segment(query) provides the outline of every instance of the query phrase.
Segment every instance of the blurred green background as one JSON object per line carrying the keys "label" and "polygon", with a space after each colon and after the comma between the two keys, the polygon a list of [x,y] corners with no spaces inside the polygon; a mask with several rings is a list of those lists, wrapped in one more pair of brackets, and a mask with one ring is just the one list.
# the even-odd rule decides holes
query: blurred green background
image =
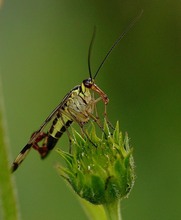
{"label": "blurred green background", "polygon": [[[33,131],[37,129],[43,121],[68,91],[88,76],[87,59],[87,53],[94,25],[97,25],[97,33],[92,56],[92,67],[95,71],[110,46],[134,17],[144,8],[144,13],[139,21],[135,26],[125,37],[114,51],[102,69],[96,80],[97,84],[108,94],[110,101],[108,108],[109,119],[114,122],[119,119],[123,132],[127,131],[131,139],[131,144],[134,148],[134,155],[136,163],[136,173],[137,177],[135,186],[129,198],[122,202],[122,214],[124,220],[136,219],[141,220],[174,220],[181,219],[180,199],[181,189],[181,98],[181,76],[180,72],[181,46],[181,2],[177,0],[160,1],[132,0],[123,1],[119,0],[104,0],[94,1],[80,0],[76,1],[68,0],[34,0],[30,1],[22,0],[5,1],[0,10],[0,70],[2,78],[11,150],[13,159],[25,144]],[[30,220],[34,219],[55,220],[62,219],[69,220],[78,219],[83,220],[87,219],[83,211],[72,192],[58,175],[54,166],[60,159],[55,151],[44,161],[40,160],[36,152],[32,151],[18,171],[14,175],[16,183],[22,219]],[[60,147],[67,145],[66,136],[58,143]]]}

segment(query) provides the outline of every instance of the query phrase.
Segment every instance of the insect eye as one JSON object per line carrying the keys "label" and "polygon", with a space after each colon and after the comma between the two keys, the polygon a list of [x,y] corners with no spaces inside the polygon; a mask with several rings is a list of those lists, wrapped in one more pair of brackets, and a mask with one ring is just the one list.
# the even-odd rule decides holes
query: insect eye
{"label": "insect eye", "polygon": [[85,87],[90,88],[91,88],[93,83],[91,79],[90,78],[85,80],[84,79],[83,83]]}

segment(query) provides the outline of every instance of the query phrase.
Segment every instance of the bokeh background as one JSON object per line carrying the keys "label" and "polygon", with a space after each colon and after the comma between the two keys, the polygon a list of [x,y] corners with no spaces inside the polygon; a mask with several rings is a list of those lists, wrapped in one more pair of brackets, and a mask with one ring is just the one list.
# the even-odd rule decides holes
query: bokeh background
{"label": "bokeh background", "polygon": [[[97,78],[97,83],[108,95],[110,99],[108,110],[109,117],[112,123],[119,119],[123,132],[127,131],[131,139],[131,144],[134,148],[134,155],[136,163],[136,183],[130,197],[122,202],[122,214],[124,220],[136,219],[141,220],[174,220],[181,219],[181,112],[181,72],[181,2],[177,0],[155,0],[151,1],[141,0],[102,0],[96,1],[80,0],[76,1],[54,0],[15,0],[17,1],[2,1],[0,13],[0,69],[3,85],[9,135],[12,158],[14,158],[27,141],[32,132],[38,128],[42,122],[68,91],[88,76],[87,59],[87,53],[94,25],[97,25],[97,33],[92,56],[92,67],[95,71],[110,46],[134,17],[143,9],[144,12],[140,20],[124,38],[105,64]],[[36,152],[32,151],[18,171],[14,175],[16,183],[20,210],[22,219],[29,220],[33,219],[56,220],[60,219],[71,220],[76,219],[83,220],[87,218],[72,192],[58,175],[54,166],[60,159],[55,151],[45,161],[41,161]],[[67,146],[66,137],[59,142],[58,147]]]}

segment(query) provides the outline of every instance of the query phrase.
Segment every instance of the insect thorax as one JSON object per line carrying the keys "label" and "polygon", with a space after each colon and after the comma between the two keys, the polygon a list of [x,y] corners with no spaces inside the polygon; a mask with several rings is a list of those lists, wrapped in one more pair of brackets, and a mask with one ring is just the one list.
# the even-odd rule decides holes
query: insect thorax
{"label": "insect thorax", "polygon": [[72,92],[66,103],[66,107],[65,111],[70,114],[70,118],[73,120],[77,119],[76,120],[81,123],[85,123],[89,121],[89,114],[92,114],[93,112],[93,108],[94,100],[91,94],[90,89],[85,87],[83,83],[81,85],[74,90]]}

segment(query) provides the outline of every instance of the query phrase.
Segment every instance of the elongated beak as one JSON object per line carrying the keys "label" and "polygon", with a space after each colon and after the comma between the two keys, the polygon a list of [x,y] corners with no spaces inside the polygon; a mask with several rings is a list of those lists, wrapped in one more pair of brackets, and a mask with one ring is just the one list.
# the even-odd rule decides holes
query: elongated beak
{"label": "elongated beak", "polygon": [[106,94],[95,84],[93,84],[91,88],[92,90],[96,92],[101,96],[104,103],[106,104],[110,101],[109,100]]}

